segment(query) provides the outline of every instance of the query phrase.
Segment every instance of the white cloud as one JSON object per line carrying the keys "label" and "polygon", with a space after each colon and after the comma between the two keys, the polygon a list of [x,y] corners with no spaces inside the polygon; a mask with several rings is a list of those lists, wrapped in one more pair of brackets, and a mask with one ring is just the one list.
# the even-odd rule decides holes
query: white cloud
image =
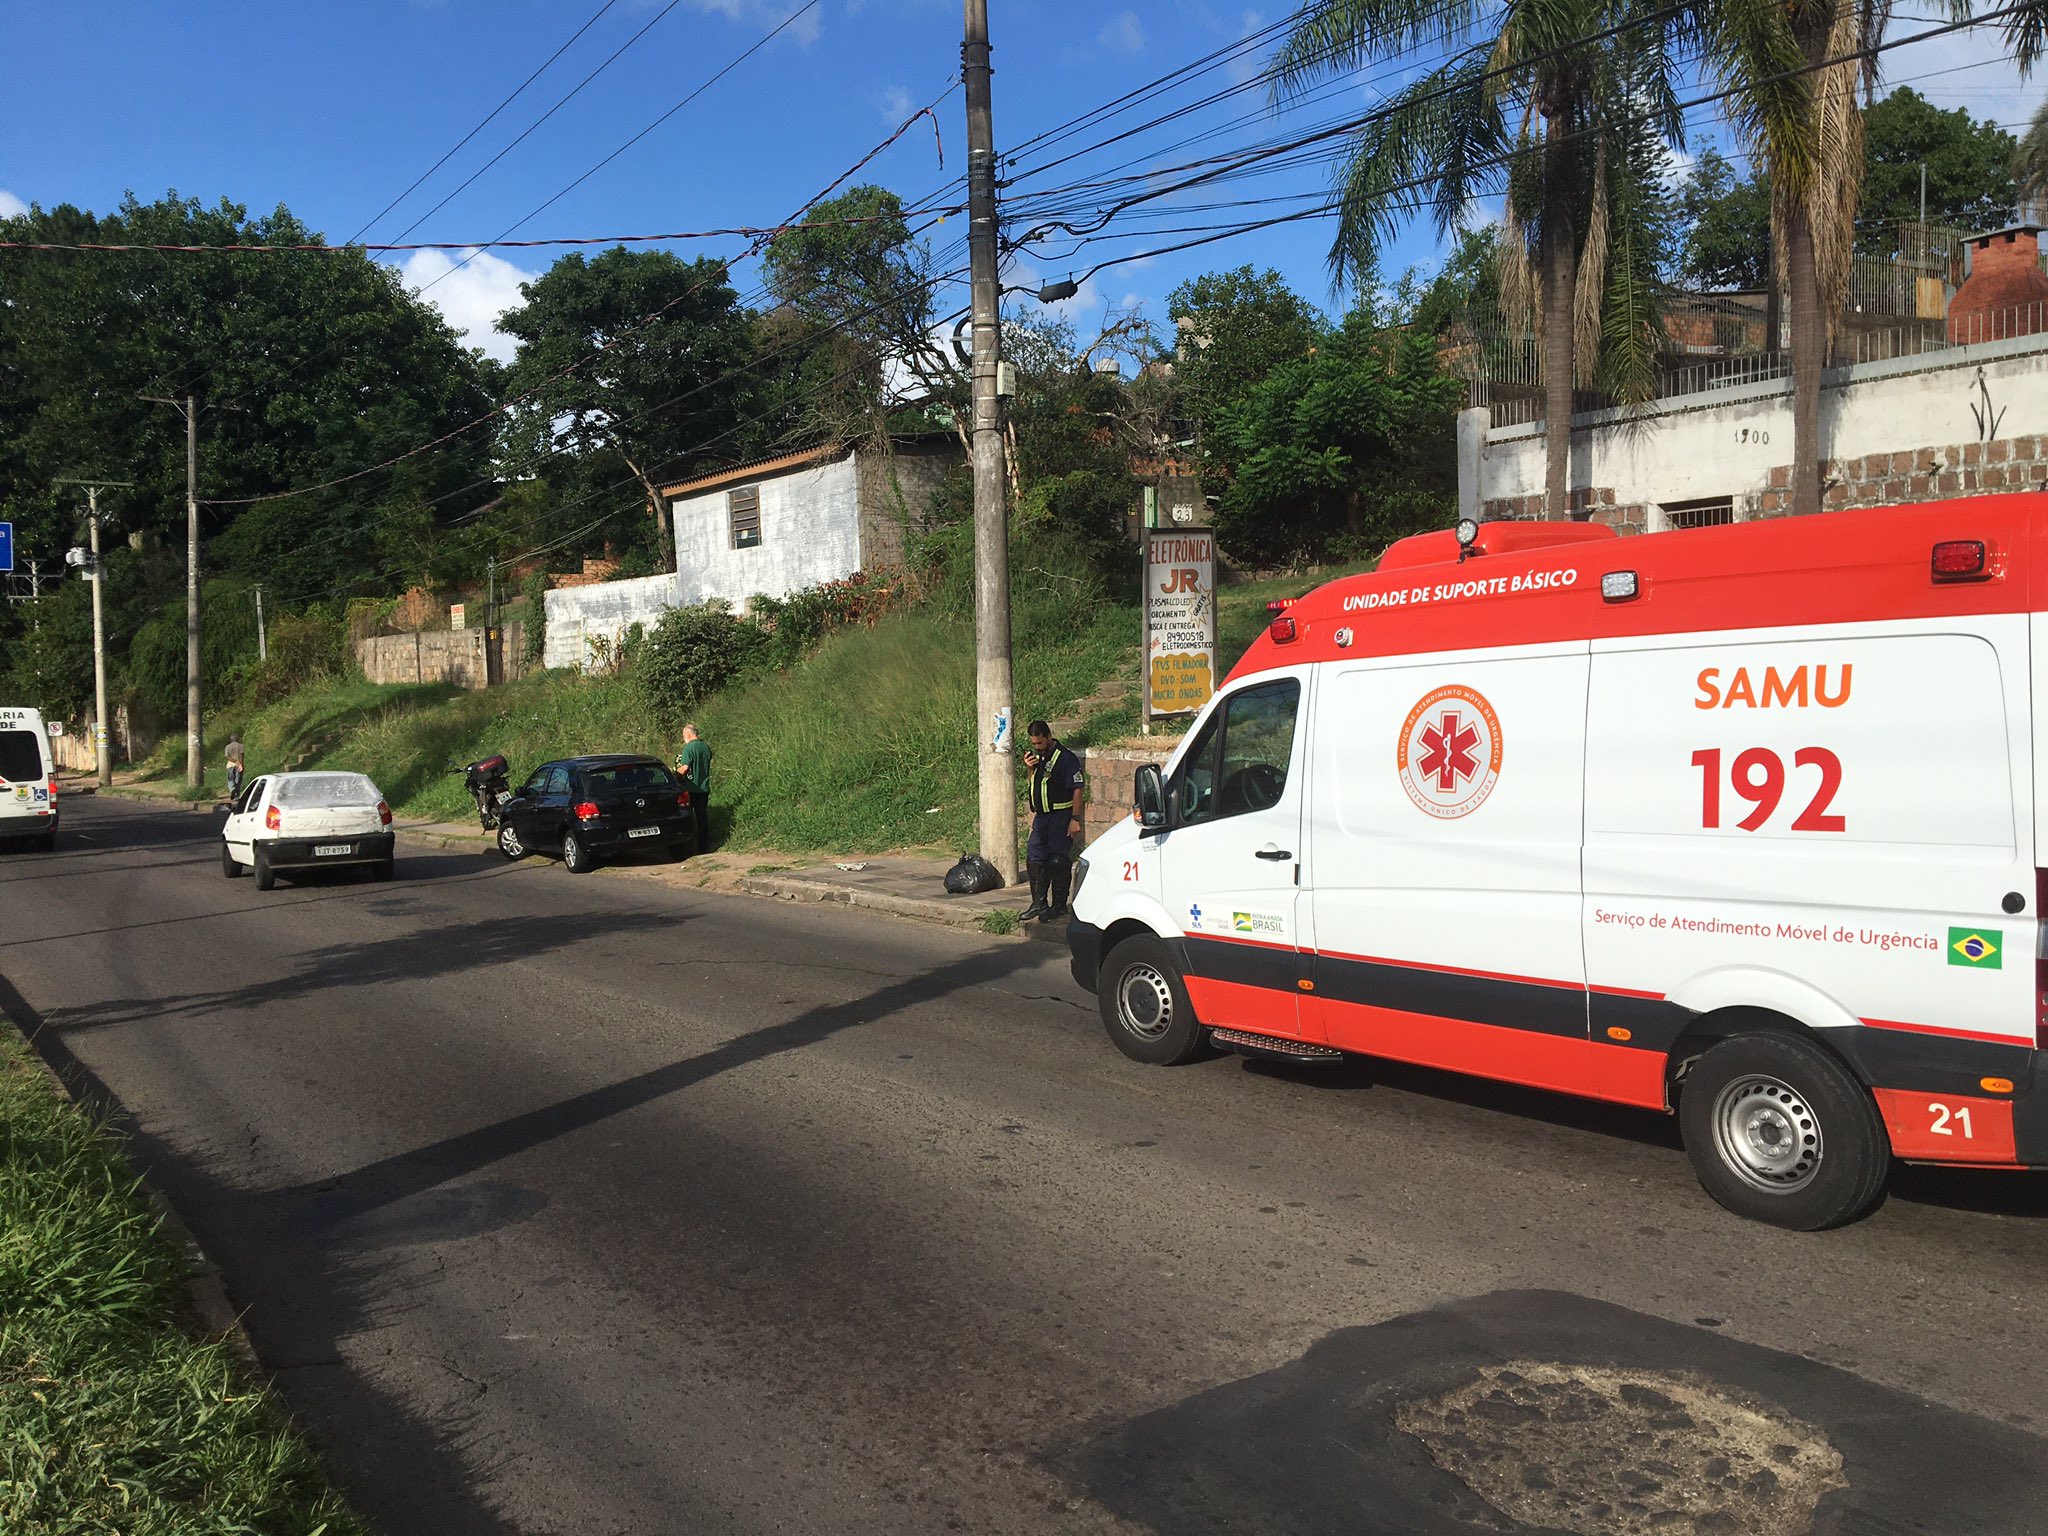
{"label": "white cloud", "polygon": [[[803,0],[690,0],[693,7],[700,11],[721,15],[734,22],[757,23],[770,28],[787,19],[800,9]],[[814,7],[805,11],[788,30],[788,35],[807,47],[817,40],[821,29],[820,10]]]}
{"label": "white cloud", "polygon": [[456,254],[440,251],[411,252],[399,268],[407,284],[441,312],[467,345],[476,346],[501,363],[512,360],[517,342],[494,328],[499,315],[524,303],[518,285],[535,280],[540,274],[523,270],[491,253],[470,251],[459,253],[471,259],[458,267]]}
{"label": "white cloud", "polygon": [[1134,12],[1125,10],[1110,20],[1098,33],[1097,42],[1102,48],[1134,53],[1141,52],[1145,45],[1145,36],[1142,26]]}
{"label": "white cloud", "polygon": [[880,105],[880,111],[887,122],[893,126],[904,122],[915,108],[915,103],[909,91],[902,86],[890,85],[883,90]]}
{"label": "white cloud", "polygon": [[14,217],[28,212],[28,205],[6,189],[0,187],[0,217]]}

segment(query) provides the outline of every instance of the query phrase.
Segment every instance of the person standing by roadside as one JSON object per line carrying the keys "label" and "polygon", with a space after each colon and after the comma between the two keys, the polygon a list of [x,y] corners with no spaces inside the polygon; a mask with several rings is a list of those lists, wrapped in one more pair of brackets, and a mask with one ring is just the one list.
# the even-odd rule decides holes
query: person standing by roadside
{"label": "person standing by roadside", "polygon": [[224,750],[226,769],[227,794],[230,802],[237,796],[244,776],[245,752],[238,733],[231,733]]}
{"label": "person standing by roadside", "polygon": [[1082,828],[1084,781],[1079,758],[1051,735],[1047,721],[1033,719],[1027,729],[1030,745],[1023,759],[1031,774],[1029,792],[1032,815],[1027,852],[1027,867],[1034,900],[1022,916],[1049,923],[1066,915],[1071,876],[1071,847]]}
{"label": "person standing by roadside", "polygon": [[694,723],[687,723],[682,727],[683,746],[677,758],[677,766],[681,770],[685,789],[689,792],[695,828],[695,852],[701,854],[710,849],[710,827],[708,809],[711,781],[712,754],[708,744],[703,741]]}

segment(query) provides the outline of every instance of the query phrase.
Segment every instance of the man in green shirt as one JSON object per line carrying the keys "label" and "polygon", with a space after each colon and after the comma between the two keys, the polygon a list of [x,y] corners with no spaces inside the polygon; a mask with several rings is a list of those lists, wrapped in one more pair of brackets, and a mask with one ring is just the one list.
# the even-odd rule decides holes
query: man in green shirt
{"label": "man in green shirt", "polygon": [[708,804],[711,780],[712,752],[702,739],[694,723],[687,723],[682,728],[683,746],[677,760],[685,789],[689,792],[695,827],[695,851],[700,854],[708,851],[710,847]]}

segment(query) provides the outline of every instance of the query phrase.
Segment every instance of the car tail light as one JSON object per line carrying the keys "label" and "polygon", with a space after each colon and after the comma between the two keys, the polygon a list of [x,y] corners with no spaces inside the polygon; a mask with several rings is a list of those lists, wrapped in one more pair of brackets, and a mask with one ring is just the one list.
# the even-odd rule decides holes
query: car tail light
{"label": "car tail light", "polygon": [[380,800],[377,807],[380,818],[380,824],[384,826],[391,826],[393,819],[392,813],[387,802]]}
{"label": "car tail light", "polygon": [[278,831],[281,827],[281,817],[279,808],[274,805],[268,808],[265,813],[264,824],[267,830]]}
{"label": "car tail light", "polygon": [[677,806],[681,808],[687,808],[691,803],[690,791],[685,790],[678,793],[676,799]]}
{"label": "car tail light", "polygon": [[54,775],[49,778],[47,790],[49,802],[54,804],[58,798],[59,784],[58,780]]}
{"label": "car tail light", "polygon": [[579,820],[586,821],[595,819],[601,814],[599,806],[594,802],[584,801],[573,806],[573,813]]}

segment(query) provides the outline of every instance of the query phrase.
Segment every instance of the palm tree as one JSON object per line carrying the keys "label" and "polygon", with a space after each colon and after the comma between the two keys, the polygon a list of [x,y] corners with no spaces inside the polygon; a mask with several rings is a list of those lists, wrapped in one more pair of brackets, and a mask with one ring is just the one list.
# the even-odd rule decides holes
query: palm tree
{"label": "palm tree", "polygon": [[2016,147],[2012,170],[2023,209],[2034,218],[2042,217],[2048,210],[2048,101],[2044,101],[2027,132]]}
{"label": "palm tree", "polygon": [[1596,378],[1624,403],[1640,403],[1654,392],[1658,327],[1649,295],[1655,258],[1653,219],[1666,148],[1681,145],[1681,124],[1672,85],[1682,12],[1640,0],[1333,0],[1304,12],[1274,62],[1275,95],[1290,94],[1319,78],[1422,46],[1441,45],[1447,57],[1359,128],[1343,171],[1332,270],[1339,284],[1366,276],[1399,219],[1430,201],[1439,231],[1448,235],[1473,200],[1504,194],[1502,306],[1511,319],[1519,311],[1540,341],[1545,398],[1547,516],[1570,516],[1569,453],[1574,383]]}

